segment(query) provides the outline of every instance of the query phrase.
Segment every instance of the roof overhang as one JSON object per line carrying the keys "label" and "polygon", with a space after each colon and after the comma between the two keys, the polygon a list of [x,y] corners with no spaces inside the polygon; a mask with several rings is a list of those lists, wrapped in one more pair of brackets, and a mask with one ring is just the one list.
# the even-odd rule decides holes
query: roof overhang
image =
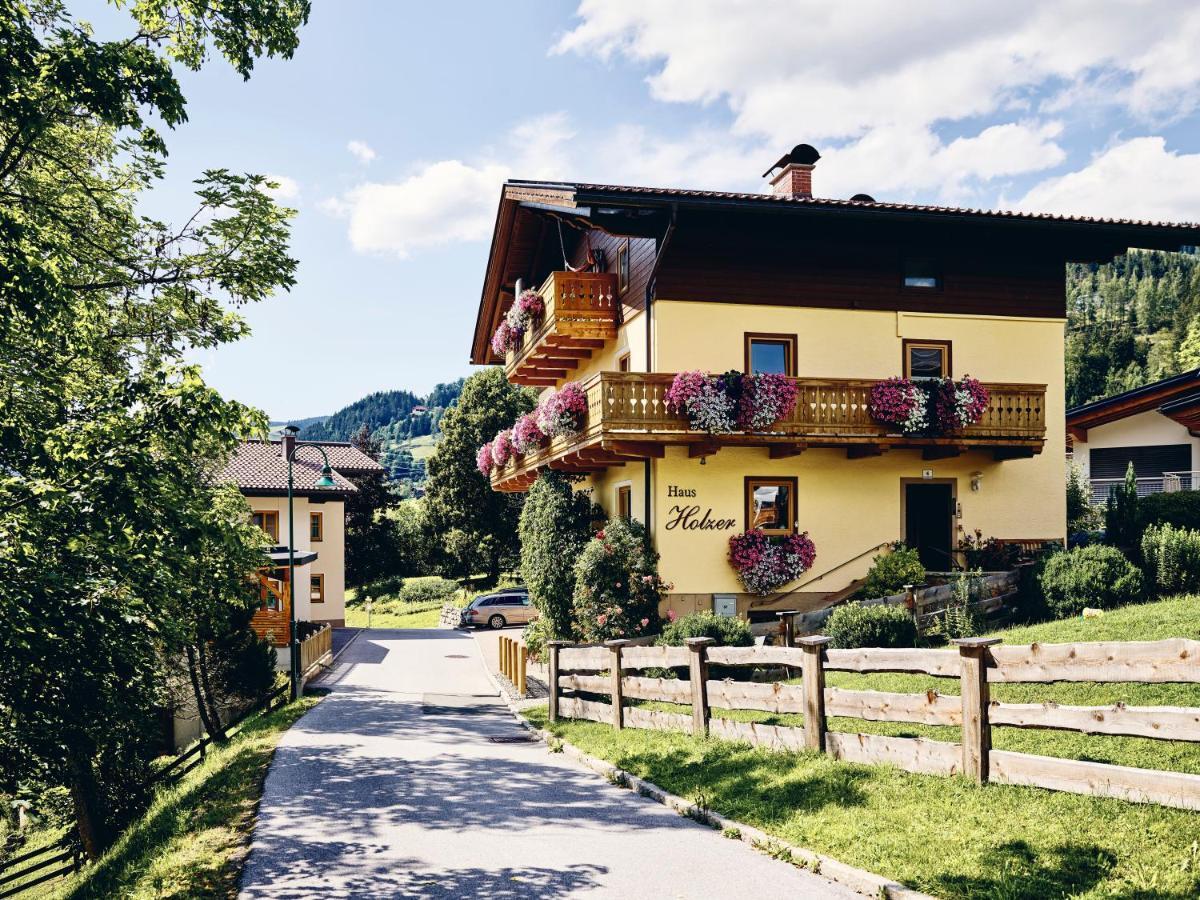
{"label": "roof overhang", "polygon": [[1066,416],[1067,430],[1073,439],[1086,443],[1089,429],[1142,413],[1156,410],[1191,430],[1200,428],[1200,368],[1185,373],[1068,410]]}
{"label": "roof overhang", "polygon": [[265,550],[265,554],[274,564],[287,564],[292,561],[296,566],[308,564],[318,559],[318,553],[310,550],[295,550],[293,561],[287,545],[275,545]]}

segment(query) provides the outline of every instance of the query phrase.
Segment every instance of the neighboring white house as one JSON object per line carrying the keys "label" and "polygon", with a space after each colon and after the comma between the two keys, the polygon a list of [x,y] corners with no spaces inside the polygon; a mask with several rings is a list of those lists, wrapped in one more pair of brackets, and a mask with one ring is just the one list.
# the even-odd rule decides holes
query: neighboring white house
{"label": "neighboring white house", "polygon": [[1068,448],[1073,460],[1090,484],[1092,503],[1104,503],[1112,486],[1123,481],[1129,464],[1133,462],[1139,495],[1169,491],[1200,489],[1200,391],[1200,368],[1185,373],[1068,410],[1067,414]]}
{"label": "neighboring white house", "polygon": [[357,475],[382,473],[383,466],[347,442],[315,442],[328,456],[335,484],[334,488],[317,486],[325,459],[312,443],[300,442],[293,463],[294,488],[296,583],[294,591],[288,589],[288,520],[286,447],[296,439],[286,436],[281,440],[242,442],[223,472],[222,479],[236,483],[250,505],[253,520],[273,538],[268,560],[261,571],[263,606],[252,622],[256,631],[281,648],[288,643],[289,604],[294,594],[297,621],[345,625],[345,499],[357,491],[350,478]]}

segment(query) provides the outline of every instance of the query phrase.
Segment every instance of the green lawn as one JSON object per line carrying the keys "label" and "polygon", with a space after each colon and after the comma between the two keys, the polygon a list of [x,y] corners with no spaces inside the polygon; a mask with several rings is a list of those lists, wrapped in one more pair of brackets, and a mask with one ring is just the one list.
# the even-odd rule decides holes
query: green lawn
{"label": "green lawn", "polygon": [[119,897],[128,900],[147,898],[210,898],[235,896],[265,775],[278,739],[289,726],[318,701],[314,698],[306,698],[248,723],[225,746],[211,749],[204,764],[186,776],[178,785],[160,792],[148,811],[97,864],[70,880],[45,887],[50,896],[75,899]]}
{"label": "green lawn", "polygon": [[[577,746],[708,807],[785,839],[941,896],[978,898],[1091,897],[1200,897],[1200,814],[1029,788],[994,785],[978,788],[964,779],[914,775],[889,767],[846,764],[815,754],[773,752],[727,742],[630,729],[617,733],[607,726],[583,721],[556,724],[551,730]],[[1076,619],[997,632],[1008,643],[1200,637],[1200,598],[1186,597],[1117,610],[1097,619]],[[1079,735],[1062,732],[995,728],[996,748],[1200,773],[1200,746],[1175,742]],[[993,697],[1017,701],[1049,700],[1082,705],[1127,701],[1132,704],[1200,706],[1200,685],[1056,685],[993,685]],[[956,695],[958,681],[920,676],[828,674],[829,685],[899,691],[934,689]],[[831,718],[831,729],[957,740],[959,730]],[[715,715],[799,725],[802,717],[714,710]],[[544,710],[527,713],[533,721],[545,726]]]}
{"label": "green lawn", "polygon": [[[442,603],[432,606],[425,604],[399,604],[395,606],[374,607],[370,619],[370,628],[409,628],[413,629],[426,628],[434,628],[438,627]],[[346,608],[346,626],[364,628],[368,627],[368,617],[364,608],[359,605],[352,606],[348,604]],[[411,609],[405,607],[416,607]]]}

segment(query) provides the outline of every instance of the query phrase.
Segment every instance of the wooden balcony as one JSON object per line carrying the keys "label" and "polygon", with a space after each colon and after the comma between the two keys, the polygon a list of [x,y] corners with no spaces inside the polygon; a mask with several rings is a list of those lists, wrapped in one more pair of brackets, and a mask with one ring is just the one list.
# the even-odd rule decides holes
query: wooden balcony
{"label": "wooden balcony", "polygon": [[536,452],[512,459],[506,467],[493,471],[492,487],[501,491],[524,491],[545,467],[574,472],[594,472],[630,461],[663,456],[665,445],[686,445],[693,457],[709,455],[726,446],[764,447],[772,458],[794,456],[809,448],[844,448],[849,458],[877,455],[891,449],[920,450],[926,459],[953,457],[969,450],[988,450],[997,459],[1027,458],[1041,451],[1045,438],[1045,385],[986,383],[991,399],[980,422],[961,431],[937,437],[911,436],[893,431],[871,417],[867,405],[873,380],[799,378],[799,399],[793,413],[764,432],[739,432],[715,436],[691,429],[686,416],[666,402],[665,395],[675,375],[668,373],[626,373],[604,372],[583,383],[588,403],[587,418],[579,435],[570,439],[560,437]]}
{"label": "wooden balcony", "polygon": [[506,355],[506,374],[509,382],[538,386],[553,385],[565,378],[596,350],[616,337],[619,300],[615,273],[591,273],[553,272],[538,291],[545,305],[544,317],[525,334],[522,346]]}

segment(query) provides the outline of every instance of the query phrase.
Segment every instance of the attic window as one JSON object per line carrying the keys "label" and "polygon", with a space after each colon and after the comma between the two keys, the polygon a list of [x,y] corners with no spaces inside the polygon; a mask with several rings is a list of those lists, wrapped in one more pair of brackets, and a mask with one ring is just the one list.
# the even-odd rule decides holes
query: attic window
{"label": "attic window", "polygon": [[929,290],[939,290],[942,286],[942,279],[940,269],[932,260],[924,259],[911,259],[904,262],[903,279],[903,286],[908,289]]}

